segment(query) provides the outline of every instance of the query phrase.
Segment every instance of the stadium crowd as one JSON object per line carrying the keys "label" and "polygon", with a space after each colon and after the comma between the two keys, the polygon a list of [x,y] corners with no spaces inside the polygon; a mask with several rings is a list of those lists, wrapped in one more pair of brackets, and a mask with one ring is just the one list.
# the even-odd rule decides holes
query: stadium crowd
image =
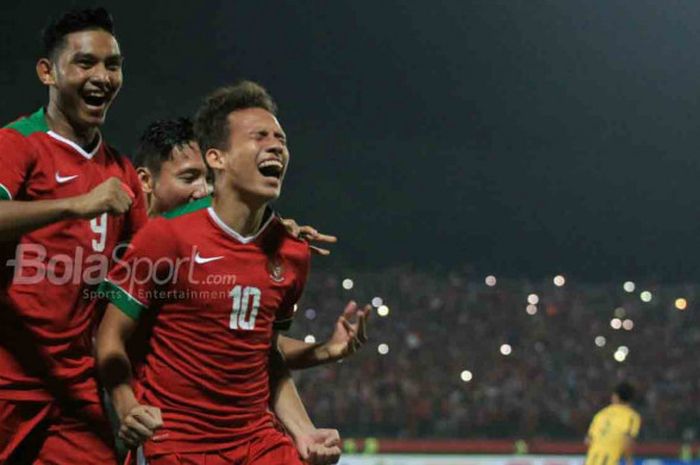
{"label": "stadium crowd", "polygon": [[477,278],[468,273],[430,274],[405,268],[372,273],[350,273],[346,276],[316,271],[298,308],[291,335],[302,338],[312,336],[321,341],[332,326],[335,312],[349,298],[383,307],[371,317],[368,344],[358,353],[341,363],[299,372],[295,375],[300,392],[316,424],[337,426],[344,436],[479,438],[484,437],[543,437],[574,440],[583,438],[593,413],[609,402],[609,391],[621,379],[629,380],[637,386],[638,398],[634,404],[643,417],[641,439],[694,440],[700,420],[700,410],[691,407],[700,402],[700,365],[693,356],[700,340],[700,328],[692,324],[697,287],[661,285],[638,286],[630,282],[598,285],[566,282],[564,277],[537,282]]}

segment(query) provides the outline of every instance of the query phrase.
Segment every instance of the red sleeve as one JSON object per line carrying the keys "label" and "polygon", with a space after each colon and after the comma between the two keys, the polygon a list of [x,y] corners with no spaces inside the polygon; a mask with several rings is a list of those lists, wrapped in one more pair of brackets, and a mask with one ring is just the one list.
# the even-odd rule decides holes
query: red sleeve
{"label": "red sleeve", "polygon": [[14,200],[22,188],[35,161],[35,153],[27,138],[18,132],[12,129],[0,129],[0,161],[2,168],[0,171],[0,200]]}
{"label": "red sleeve", "polygon": [[303,243],[298,255],[295,259],[293,264],[295,271],[294,281],[292,285],[285,296],[284,300],[277,311],[275,321],[273,325],[274,329],[286,331],[290,328],[294,316],[296,304],[300,299],[303,293],[307,279],[310,266],[310,250],[307,243]]}
{"label": "red sleeve", "polygon": [[131,189],[135,196],[134,200],[126,218],[127,222],[124,232],[123,241],[129,241],[145,225],[148,220],[146,202],[137,173],[132,164],[127,160],[125,160],[126,178],[126,183]]}
{"label": "red sleeve", "polygon": [[168,273],[176,272],[176,267],[172,265],[177,255],[174,236],[168,221],[162,217],[149,221],[135,236],[133,240],[129,245],[123,258],[117,260],[115,265],[110,271],[101,287],[104,296],[126,314],[134,319],[138,319],[142,311],[157,303],[159,293],[165,291],[172,279],[168,279]]}

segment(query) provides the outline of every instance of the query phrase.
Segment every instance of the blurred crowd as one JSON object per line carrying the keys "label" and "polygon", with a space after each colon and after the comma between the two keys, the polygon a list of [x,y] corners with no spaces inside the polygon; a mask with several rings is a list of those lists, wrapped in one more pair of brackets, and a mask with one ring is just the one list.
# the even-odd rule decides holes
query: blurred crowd
{"label": "blurred crowd", "polygon": [[590,284],[574,282],[563,277],[537,282],[478,277],[465,273],[424,273],[405,268],[380,272],[337,274],[314,271],[299,307],[290,335],[320,341],[329,337],[335,321],[349,299],[375,304],[369,327],[370,342],[346,361],[295,373],[296,384],[316,425],[337,427],[344,436],[462,438],[537,437],[580,440],[584,437],[593,414],[609,402],[610,392],[617,382],[628,379],[637,387],[638,397],[634,405],[643,417],[641,439],[695,440],[700,421],[700,363],[695,357],[700,338],[694,303],[698,288],[692,286],[628,283]]}

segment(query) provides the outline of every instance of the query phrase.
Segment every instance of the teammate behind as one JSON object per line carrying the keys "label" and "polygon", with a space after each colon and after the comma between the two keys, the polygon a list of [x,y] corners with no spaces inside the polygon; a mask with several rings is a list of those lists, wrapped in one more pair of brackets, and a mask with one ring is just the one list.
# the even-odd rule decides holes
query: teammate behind
{"label": "teammate behind", "polygon": [[589,428],[585,441],[588,447],[585,465],[617,465],[623,456],[627,465],[632,465],[635,440],[639,433],[641,422],[641,416],[629,405],[634,397],[634,387],[628,383],[623,382],[616,387],[611,397],[611,404],[598,412],[594,417]]}
{"label": "teammate behind", "polygon": [[[195,137],[193,123],[187,118],[157,120],[147,126],[140,138],[134,158],[150,218],[175,210],[172,214],[177,215],[180,209],[188,209],[191,202],[200,201],[202,206],[211,206],[211,198],[208,194],[207,169]],[[310,367],[339,360],[357,351],[367,341],[367,322],[372,307],[359,308],[351,302],[336,322],[333,333],[327,341],[310,343],[280,335],[279,346],[288,367],[294,369]],[[337,242],[335,237],[319,233],[316,229],[310,226],[300,226],[292,219],[282,219],[283,224],[291,234],[311,242],[325,244]],[[331,251],[313,244],[310,248],[320,255],[328,255]]]}
{"label": "teammate behind", "polygon": [[146,222],[146,212],[136,172],[126,158],[104,142],[99,129],[122,85],[122,56],[114,32],[112,18],[105,9],[71,10],[47,27],[43,34],[44,50],[36,65],[37,77],[48,90],[48,105],[0,130],[0,153],[3,165],[0,174],[0,228],[3,266],[0,276],[0,463],[110,464],[115,462],[109,426],[102,412],[94,376],[92,337],[97,315],[96,304],[84,294],[99,283],[106,272],[115,247]]}
{"label": "teammate behind", "polygon": [[[300,458],[319,465],[336,461],[340,452],[337,431],[314,428],[300,401],[287,371],[271,389],[271,353],[276,353],[277,331],[290,326],[295,305],[302,292],[308,271],[310,254],[308,244],[290,235],[267,204],[278,197],[290,157],[285,135],[274,114],[275,106],[267,92],[255,83],[245,82],[217,90],[205,100],[198,114],[197,134],[208,165],[214,172],[214,195],[209,208],[194,202],[178,216],[154,219],[139,232],[121,263],[111,271],[104,287],[111,302],[97,334],[97,351],[100,370],[122,422],[120,436],[133,445],[143,443],[143,451],[150,464],[174,464],[183,459],[202,464],[212,460],[258,464],[301,464]],[[145,313],[157,312],[150,341],[152,349],[132,385],[130,364],[124,345]],[[275,427],[269,404],[292,436],[294,443]]]}

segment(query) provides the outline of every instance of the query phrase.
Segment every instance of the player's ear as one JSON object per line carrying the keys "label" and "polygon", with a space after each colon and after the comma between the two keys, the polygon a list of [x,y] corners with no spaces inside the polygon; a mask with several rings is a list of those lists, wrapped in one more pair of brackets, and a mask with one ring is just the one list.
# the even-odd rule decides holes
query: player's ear
{"label": "player's ear", "polygon": [[38,60],[36,64],[36,72],[39,79],[44,85],[49,86],[55,84],[55,78],[53,70],[53,62],[49,58],[43,57]]}
{"label": "player's ear", "polygon": [[223,169],[224,165],[224,160],[225,156],[224,152],[215,148],[211,148],[206,151],[205,155],[205,159],[206,163],[211,170],[219,170]]}
{"label": "player's ear", "polygon": [[141,184],[142,189],[145,194],[149,194],[153,192],[155,185],[155,180],[150,170],[146,167],[137,167],[136,171]]}

